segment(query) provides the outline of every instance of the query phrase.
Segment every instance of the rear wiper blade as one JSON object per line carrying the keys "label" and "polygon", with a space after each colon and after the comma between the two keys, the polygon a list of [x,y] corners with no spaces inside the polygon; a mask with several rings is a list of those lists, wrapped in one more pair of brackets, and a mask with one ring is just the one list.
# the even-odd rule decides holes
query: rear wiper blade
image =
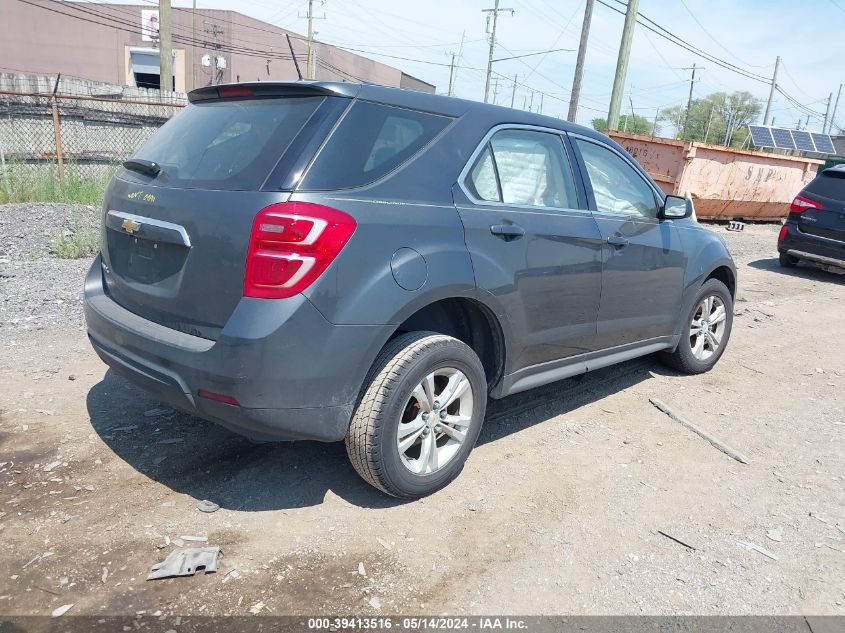
{"label": "rear wiper blade", "polygon": [[161,167],[155,162],[143,159],[133,158],[123,162],[123,167],[127,169],[141,173],[155,178],[161,171]]}

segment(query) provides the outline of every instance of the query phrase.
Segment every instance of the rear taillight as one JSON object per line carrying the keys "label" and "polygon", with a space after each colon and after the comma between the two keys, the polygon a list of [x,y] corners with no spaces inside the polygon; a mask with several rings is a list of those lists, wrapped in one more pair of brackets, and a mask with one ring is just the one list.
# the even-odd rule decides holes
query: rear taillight
{"label": "rear taillight", "polygon": [[317,279],[340,252],[355,231],[356,223],[354,219],[341,211],[315,204],[302,202],[289,202],[271,205],[260,211],[254,219],[247,258],[243,294],[247,297],[275,299],[290,297],[301,292]]}
{"label": "rear taillight", "polygon": [[822,205],[817,202],[799,195],[795,197],[790,206],[790,212],[795,213],[802,213],[808,209],[821,209]]}
{"label": "rear taillight", "polygon": [[782,241],[786,238],[788,231],[788,227],[785,223],[780,230],[778,238],[778,241]]}

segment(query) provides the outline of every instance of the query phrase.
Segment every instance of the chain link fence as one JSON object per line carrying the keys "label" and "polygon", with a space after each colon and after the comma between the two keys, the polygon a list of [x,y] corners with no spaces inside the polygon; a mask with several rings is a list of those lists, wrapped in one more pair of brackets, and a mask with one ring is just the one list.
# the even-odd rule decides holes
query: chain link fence
{"label": "chain link fence", "polygon": [[185,97],[176,93],[161,93],[166,97],[155,101],[128,99],[122,95],[101,96],[60,92],[61,83],[57,80],[53,92],[27,92],[3,89],[8,85],[0,85],[0,202],[31,199],[52,200],[96,201],[119,164],[134,153],[154,132],[185,105]]}

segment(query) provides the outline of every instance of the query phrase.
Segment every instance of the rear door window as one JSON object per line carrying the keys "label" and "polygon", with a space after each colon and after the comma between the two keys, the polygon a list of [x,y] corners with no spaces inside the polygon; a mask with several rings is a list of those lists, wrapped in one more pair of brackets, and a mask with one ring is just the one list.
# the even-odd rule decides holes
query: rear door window
{"label": "rear door window", "polygon": [[572,170],[559,134],[520,129],[505,129],[494,134],[465,179],[465,184],[474,197],[480,200],[523,206],[575,209],[579,207]]}
{"label": "rear door window", "polygon": [[135,157],[157,162],[164,172],[156,179],[166,186],[226,190],[258,190],[288,146],[320,104],[325,97],[289,97],[284,98],[212,101],[191,104],[169,121],[136,153]]}
{"label": "rear door window", "polygon": [[321,151],[306,175],[300,188],[306,190],[321,190],[342,189],[362,186],[373,182],[403,164],[427,144],[451,122],[451,118],[443,116],[363,101],[358,101],[351,108]]}

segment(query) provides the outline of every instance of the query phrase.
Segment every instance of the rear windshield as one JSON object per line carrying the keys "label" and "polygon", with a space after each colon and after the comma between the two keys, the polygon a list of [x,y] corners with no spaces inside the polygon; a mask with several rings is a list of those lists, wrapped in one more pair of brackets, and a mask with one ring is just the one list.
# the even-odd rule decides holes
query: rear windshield
{"label": "rear windshield", "polygon": [[814,193],[821,196],[838,200],[845,200],[845,172],[829,170],[820,174],[806,187],[805,191],[809,193]]}
{"label": "rear windshield", "polygon": [[451,122],[451,118],[422,112],[368,102],[358,101],[351,108],[320,153],[304,179],[300,189],[319,190],[350,188],[368,184],[380,178],[405,162],[420,150]]}
{"label": "rear windshield", "polygon": [[163,173],[157,177],[164,184],[176,187],[233,190],[252,190],[260,188],[287,147],[322,101],[324,97],[289,97],[282,98],[203,102],[192,104],[169,121],[136,153],[135,157],[159,163]]}

